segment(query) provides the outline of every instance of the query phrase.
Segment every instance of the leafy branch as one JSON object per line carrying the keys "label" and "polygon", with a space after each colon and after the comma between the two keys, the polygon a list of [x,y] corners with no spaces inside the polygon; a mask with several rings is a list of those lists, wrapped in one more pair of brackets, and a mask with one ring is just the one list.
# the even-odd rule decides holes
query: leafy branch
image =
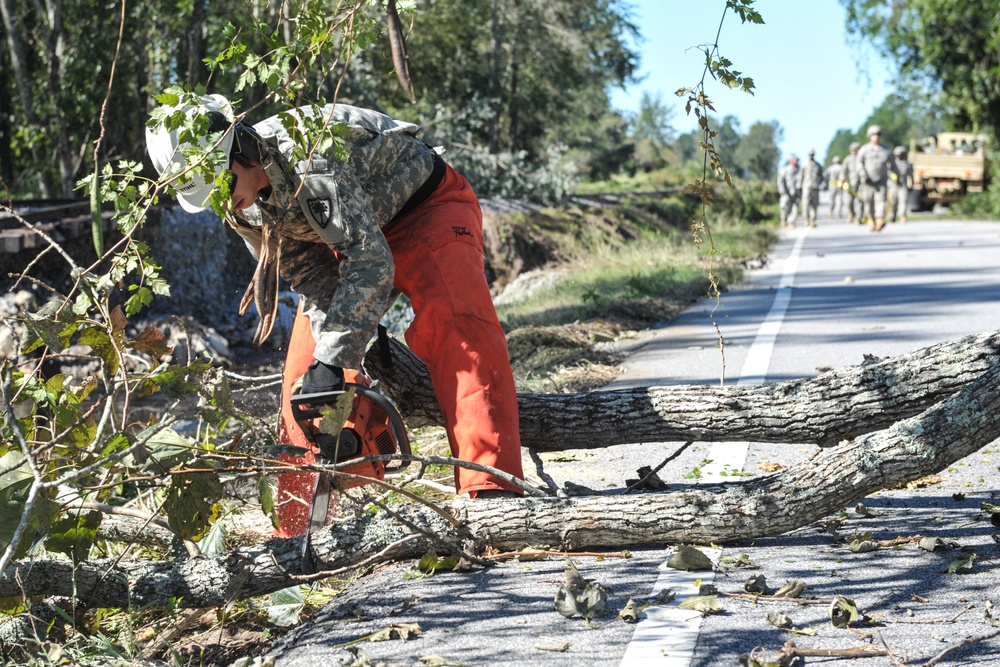
{"label": "leafy branch", "polygon": [[701,244],[702,234],[708,237],[709,243],[707,276],[710,284],[709,295],[718,301],[721,297],[719,277],[714,273],[715,259],[719,253],[707,224],[707,213],[714,196],[715,180],[709,181],[710,172],[716,179],[721,177],[728,187],[733,187],[733,180],[715,146],[715,138],[719,133],[711,126],[710,115],[715,109],[706,91],[706,82],[709,76],[730,88],[753,94],[755,86],[752,78],[734,69],[732,61],[719,54],[719,42],[726,16],[731,11],[739,16],[742,23],[764,24],[762,16],[753,6],[755,0],[726,0],[726,5],[713,43],[699,47],[704,55],[705,64],[701,78],[695,86],[676,90],[677,97],[686,97],[685,112],[689,115],[693,112],[697,120],[701,134],[699,148],[704,152],[702,178],[687,186],[685,193],[697,196],[701,202],[702,213],[699,219],[692,222],[692,229],[696,244]]}

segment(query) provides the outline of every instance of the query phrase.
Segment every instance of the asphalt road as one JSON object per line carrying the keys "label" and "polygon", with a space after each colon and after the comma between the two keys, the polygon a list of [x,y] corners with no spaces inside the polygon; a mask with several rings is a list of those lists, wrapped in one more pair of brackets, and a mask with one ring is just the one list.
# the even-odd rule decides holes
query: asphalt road
{"label": "asphalt road", "polygon": [[[411,665],[569,666],[604,665],[672,667],[738,665],[740,657],[762,649],[770,661],[788,640],[802,648],[840,650],[888,650],[892,654],[855,661],[863,665],[923,665],[954,646],[936,665],[1000,665],[1000,636],[980,639],[999,630],[986,620],[987,606],[1000,603],[1000,531],[980,508],[980,501],[1000,502],[996,442],[919,485],[866,497],[867,515],[848,507],[840,517],[839,536],[870,532],[875,541],[924,535],[952,541],[968,550],[926,551],[912,543],[855,554],[820,522],[786,535],[705,550],[722,566],[715,572],[686,573],[663,566],[673,548],[632,550],[632,558],[574,558],[583,576],[609,588],[608,613],[592,622],[561,617],[552,606],[566,566],[560,559],[505,564],[486,570],[411,579],[412,564],[398,564],[363,579],[271,649],[268,659],[278,667],[366,664]],[[772,382],[815,375],[832,368],[862,363],[865,355],[894,356],[952,338],[1000,328],[1000,223],[928,221],[888,226],[881,234],[822,217],[818,229],[786,231],[763,268],[753,271],[748,282],[716,302],[698,303],[665,327],[631,342],[623,376],[613,386]],[[741,443],[712,446],[698,442],[660,473],[672,485],[718,483],[734,472],[755,475],[808,457],[816,447]],[[568,480],[610,493],[642,465],[654,464],[680,443],[663,443],[661,450],[628,445],[603,450],[544,455],[545,471],[561,485]],[[817,603],[758,601],[735,597],[753,575],[764,575],[771,591],[794,578],[807,584],[803,596]],[[715,585],[724,611],[706,616],[678,608],[677,603],[698,593],[695,583]],[[868,620],[850,629],[834,628],[829,619],[829,601],[839,594],[851,599]],[[636,625],[615,618],[630,598],[642,602],[663,588],[675,592],[675,602],[645,609]],[[417,623],[422,633],[407,640],[357,641],[391,625]],[[766,616],[771,611],[785,612],[795,631],[777,628]],[[832,657],[806,657],[803,664],[855,664]],[[977,554],[970,567],[958,567],[970,548]]]}

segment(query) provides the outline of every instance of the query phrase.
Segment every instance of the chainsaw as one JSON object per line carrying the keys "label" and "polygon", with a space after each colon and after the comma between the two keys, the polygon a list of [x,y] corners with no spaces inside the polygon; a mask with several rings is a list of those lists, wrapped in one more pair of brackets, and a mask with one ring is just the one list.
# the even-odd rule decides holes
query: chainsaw
{"label": "chainsaw", "polygon": [[[322,393],[296,394],[290,397],[292,415],[306,437],[318,449],[317,458],[321,463],[339,463],[374,455],[411,454],[410,444],[401,416],[393,404],[376,389],[358,382],[346,382],[343,390]],[[316,571],[311,552],[311,533],[325,525],[332,491],[332,475],[321,471],[317,476],[311,503],[307,527],[303,542],[302,565],[304,574],[311,574]],[[351,410],[338,435],[321,432],[317,424],[331,408],[337,411],[339,399],[353,390]],[[383,461],[359,461],[356,465],[343,469],[344,473],[381,480],[389,473],[399,472],[409,465],[409,460],[404,459],[396,466],[387,466]],[[362,480],[345,482],[346,487],[357,486],[367,483]]]}

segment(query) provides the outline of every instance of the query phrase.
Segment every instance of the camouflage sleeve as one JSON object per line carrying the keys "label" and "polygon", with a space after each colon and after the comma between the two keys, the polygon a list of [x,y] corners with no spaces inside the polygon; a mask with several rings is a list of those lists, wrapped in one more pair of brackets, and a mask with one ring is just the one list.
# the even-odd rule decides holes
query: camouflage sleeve
{"label": "camouflage sleeve", "polygon": [[[227,224],[243,239],[246,244],[248,249],[255,260],[259,258],[262,241],[262,235],[260,231],[260,215],[259,210],[255,205],[245,210],[235,213],[226,219]],[[256,221],[256,225],[250,224]]]}
{"label": "camouflage sleeve", "polygon": [[871,183],[875,181],[869,174],[867,163],[868,143],[857,152],[855,165],[857,169],[859,177],[859,182],[864,183]]}
{"label": "camouflage sleeve", "polygon": [[[294,271],[302,280],[293,288],[306,299],[302,310],[309,318],[316,345],[314,356],[319,361],[344,368],[359,369],[368,342],[376,332],[377,325],[387,306],[394,278],[394,263],[388,244],[379,226],[370,202],[351,170],[345,169],[317,177],[321,183],[307,183],[310,196],[326,195],[331,207],[329,225],[339,225],[338,235],[344,240],[331,248],[339,253],[339,263],[328,247],[320,256],[313,247],[312,257],[297,258],[314,264],[313,270]],[[289,247],[289,255],[283,261],[296,262],[295,251]]]}

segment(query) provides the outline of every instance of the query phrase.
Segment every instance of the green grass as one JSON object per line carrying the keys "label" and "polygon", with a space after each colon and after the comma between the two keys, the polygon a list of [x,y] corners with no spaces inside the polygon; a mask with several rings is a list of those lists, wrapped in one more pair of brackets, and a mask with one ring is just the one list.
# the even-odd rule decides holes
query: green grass
{"label": "green grass", "polygon": [[[685,305],[702,296],[708,296],[712,279],[724,290],[742,279],[742,261],[758,256],[772,244],[775,237],[772,227],[742,223],[716,223],[710,227],[711,241],[705,236],[697,246],[692,232],[648,233],[629,243],[605,245],[578,256],[564,267],[569,276],[556,286],[521,302],[498,307],[498,313],[508,329],[529,325],[560,325],[583,319],[598,319],[624,304],[640,307],[644,304],[669,308],[671,303]],[[672,313],[652,313],[647,314],[650,322],[664,319]]]}
{"label": "green grass", "polygon": [[693,180],[676,168],[671,168],[648,172],[638,171],[634,175],[622,174],[617,174],[604,181],[597,181],[583,182],[576,185],[573,190],[574,194],[585,195],[589,194],[661,191],[680,187]]}

